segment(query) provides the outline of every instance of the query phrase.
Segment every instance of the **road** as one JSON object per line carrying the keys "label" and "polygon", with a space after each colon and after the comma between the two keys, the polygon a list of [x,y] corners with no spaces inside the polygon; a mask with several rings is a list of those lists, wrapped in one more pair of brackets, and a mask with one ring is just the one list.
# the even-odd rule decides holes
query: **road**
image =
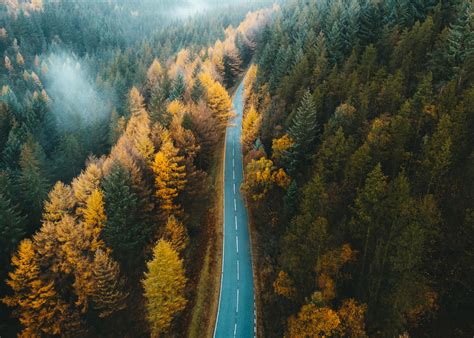
{"label": "road", "polygon": [[222,274],[221,279],[220,295],[214,337],[218,338],[239,337],[254,337],[256,330],[256,321],[253,278],[247,213],[240,190],[243,176],[243,169],[241,145],[241,133],[243,106],[242,94],[243,90],[243,82],[238,88],[233,100],[234,109],[237,115],[233,125],[228,127],[226,137],[226,142],[224,176],[224,212]]}

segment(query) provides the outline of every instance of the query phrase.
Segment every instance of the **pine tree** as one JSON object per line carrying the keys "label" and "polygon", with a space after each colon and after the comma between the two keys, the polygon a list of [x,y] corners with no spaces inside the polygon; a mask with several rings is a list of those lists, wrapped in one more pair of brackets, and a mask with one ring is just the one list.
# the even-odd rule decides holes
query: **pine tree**
{"label": "pine tree", "polygon": [[184,309],[187,303],[184,293],[186,282],[185,272],[182,259],[180,259],[178,253],[172,248],[171,244],[164,240],[159,240],[153,251],[153,259],[147,263],[147,271],[143,280],[143,286],[147,303],[147,318],[150,325],[152,337],[157,337],[168,331],[175,316]]}

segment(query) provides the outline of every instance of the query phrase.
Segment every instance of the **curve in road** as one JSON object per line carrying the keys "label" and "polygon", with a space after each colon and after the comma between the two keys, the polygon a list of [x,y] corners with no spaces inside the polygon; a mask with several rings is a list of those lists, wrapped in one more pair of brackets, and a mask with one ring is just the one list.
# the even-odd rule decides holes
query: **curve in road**
{"label": "curve in road", "polygon": [[240,190],[243,176],[243,167],[241,145],[241,132],[243,108],[243,81],[239,86],[233,100],[234,109],[237,115],[234,124],[228,127],[226,137],[224,176],[224,214],[222,270],[219,303],[214,334],[214,338],[229,337],[254,337],[256,333],[256,319],[254,295],[254,289],[247,213]]}

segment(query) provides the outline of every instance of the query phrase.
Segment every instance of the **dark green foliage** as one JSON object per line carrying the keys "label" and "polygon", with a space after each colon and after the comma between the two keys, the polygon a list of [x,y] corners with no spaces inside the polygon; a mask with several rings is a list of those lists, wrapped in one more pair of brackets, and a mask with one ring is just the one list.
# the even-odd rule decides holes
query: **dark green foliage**
{"label": "dark green foliage", "polygon": [[109,175],[105,177],[102,184],[102,188],[104,192],[105,208],[105,212],[107,216],[107,222],[102,232],[102,236],[106,243],[113,251],[113,256],[124,266],[131,267],[143,260],[142,250],[143,250],[145,243],[149,242],[151,233],[149,228],[144,221],[144,217],[143,212],[144,208],[137,192],[133,185],[132,179],[130,173],[121,164],[115,164]]}
{"label": "dark green foliage", "polygon": [[300,106],[297,111],[293,120],[293,124],[291,128],[289,128],[289,134],[294,142],[294,144],[289,151],[288,157],[290,173],[295,173],[301,163],[310,158],[313,148],[314,150],[315,142],[319,136],[319,123],[318,125],[316,106],[308,90],[304,96]]}
{"label": "dark green foliage", "polygon": [[192,100],[196,103],[201,99],[203,94],[204,94],[204,89],[201,82],[199,78],[196,78],[196,79],[192,88],[191,95]]}
{"label": "dark green foliage", "polygon": [[170,100],[183,100],[183,96],[185,92],[186,86],[185,88],[185,83],[183,74],[179,73],[173,83],[172,89],[170,95]]}
{"label": "dark green foliage", "polygon": [[[295,142],[286,157],[286,166],[293,180],[285,194],[270,196],[258,206],[251,206],[265,259],[260,268],[269,274],[261,274],[263,285],[263,318],[265,332],[270,336],[284,336],[287,320],[322,286],[315,283],[318,257],[347,243],[358,253],[340,278],[351,277],[335,288],[334,309],[346,297],[368,305],[365,322],[368,336],[397,336],[407,331],[411,336],[431,335],[468,336],[472,333],[472,289],[472,250],[468,249],[472,232],[474,139],[471,131],[474,127],[472,77],[472,1],[323,1],[319,0],[290,4],[263,36],[257,51],[258,76],[255,93],[271,94],[272,108],[263,113],[261,136],[263,144],[270,145],[286,131]],[[280,271],[286,272],[295,286],[296,294],[289,300],[275,294],[272,286]],[[304,109],[308,87],[312,95],[311,109]]]}

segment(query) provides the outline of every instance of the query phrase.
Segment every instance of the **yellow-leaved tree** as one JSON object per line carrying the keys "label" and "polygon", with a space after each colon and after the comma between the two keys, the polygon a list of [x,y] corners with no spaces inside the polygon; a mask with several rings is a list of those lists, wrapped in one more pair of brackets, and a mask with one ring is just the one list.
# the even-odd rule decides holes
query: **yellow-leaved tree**
{"label": "yellow-leaved tree", "polygon": [[261,116],[252,104],[247,111],[243,119],[242,126],[242,135],[241,139],[243,151],[244,155],[249,151],[256,140],[260,129],[261,121]]}
{"label": "yellow-leaved tree", "polygon": [[160,203],[160,208],[167,217],[174,211],[178,211],[181,207],[175,203],[175,200],[184,188],[186,183],[186,179],[185,166],[180,164],[184,157],[178,155],[178,150],[173,144],[168,132],[164,131],[162,135],[162,145],[160,150],[156,155],[152,167],[155,177],[155,186],[156,190],[155,195],[158,199]]}
{"label": "yellow-leaved tree", "polygon": [[213,80],[211,76],[205,72],[200,75],[200,79],[204,86],[206,90],[207,98],[207,104],[213,115],[217,121],[219,130],[223,132],[229,123],[229,120],[235,116],[233,111],[231,98],[225,88],[218,82]]}
{"label": "yellow-leaved tree", "polygon": [[20,243],[18,251],[12,258],[12,265],[14,269],[9,275],[7,282],[15,294],[8,296],[2,299],[5,304],[14,308],[14,314],[18,317],[24,329],[19,336],[23,337],[39,337],[43,335],[56,335],[62,332],[62,328],[68,318],[64,315],[68,306],[60,300],[54,287],[53,281],[43,280],[40,276],[40,268],[33,242],[29,239],[25,239]]}
{"label": "yellow-leaved tree", "polygon": [[274,166],[272,161],[262,156],[260,159],[251,161],[246,167],[244,181],[242,187],[247,196],[253,200],[258,201],[264,198],[272,187],[277,186],[286,189],[290,183],[290,179],[283,169],[278,169]]}
{"label": "yellow-leaved tree", "polygon": [[146,306],[147,310],[147,317],[152,337],[157,337],[169,330],[174,316],[185,308],[187,301],[184,294],[186,282],[185,272],[182,259],[180,259],[179,254],[175,251],[170,243],[163,239],[158,241],[153,251],[153,259],[147,263],[147,270],[145,277],[142,281],[147,302]]}
{"label": "yellow-leaved tree", "polygon": [[183,223],[178,220],[173,215],[169,216],[169,217],[165,227],[164,239],[168,241],[176,252],[180,253],[186,248],[189,243],[189,236],[186,228]]}

